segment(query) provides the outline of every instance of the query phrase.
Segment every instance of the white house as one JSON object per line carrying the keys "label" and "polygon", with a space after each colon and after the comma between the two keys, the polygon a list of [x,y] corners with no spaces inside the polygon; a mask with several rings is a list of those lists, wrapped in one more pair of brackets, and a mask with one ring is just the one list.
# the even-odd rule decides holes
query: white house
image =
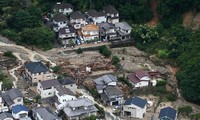
{"label": "white house", "polygon": [[93,24],[89,24],[83,27],[81,27],[81,33],[79,34],[79,38],[85,40],[85,41],[98,40],[99,38],[99,27],[97,25]]}
{"label": "white house", "polygon": [[125,101],[125,102],[122,109],[122,113],[125,117],[140,118],[140,119],[144,118],[145,114],[146,114],[147,102],[147,101],[142,99],[138,97],[133,97],[135,98],[131,98]]}
{"label": "white house", "polygon": [[115,25],[118,37],[122,37],[120,39],[123,41],[131,39],[130,33],[131,33],[132,28],[128,23],[124,22],[120,22],[113,24]]}
{"label": "white house", "polygon": [[12,114],[7,112],[2,112],[4,113],[0,113],[0,120],[13,120]]}
{"label": "white house", "polygon": [[95,115],[96,117],[98,109],[94,106],[94,104],[90,99],[86,98],[79,98],[79,99],[68,101],[67,102],[67,106],[63,109],[65,110],[63,110],[68,120],[81,120],[88,116]]}
{"label": "white house", "polygon": [[71,27],[65,26],[67,27],[62,28],[58,31],[59,37],[61,40],[62,45],[68,45],[70,40],[72,39],[72,41],[75,37],[76,35],[75,31],[76,32],[74,28],[70,26]]}
{"label": "white house", "polygon": [[57,116],[49,107],[37,107],[32,109],[32,113],[33,117],[37,120],[63,120]]}
{"label": "white house", "polygon": [[57,79],[54,79],[50,80],[42,81],[38,82],[37,88],[37,92],[40,94],[41,98],[45,98],[52,97],[55,95],[55,86],[56,86],[60,85],[59,81]]}
{"label": "white house", "polygon": [[13,106],[12,109],[12,115],[14,119],[23,119],[27,118],[27,120],[32,120],[30,119],[29,119],[28,115],[28,111],[29,111],[25,106],[21,105],[15,105],[17,106]]}
{"label": "white house", "polygon": [[110,74],[106,75],[105,75],[98,78],[94,80],[96,87],[98,93],[103,93],[103,89],[107,86],[116,86],[117,84],[117,78],[114,76]]}
{"label": "white house", "polygon": [[68,19],[65,15],[61,14],[56,14],[53,18],[53,29],[55,32],[59,32],[57,31],[60,30],[62,28],[66,27],[68,24]]}
{"label": "white house", "polygon": [[110,23],[114,23],[112,24],[117,23],[119,22],[119,13],[113,6],[109,5],[104,7],[103,8],[103,12],[105,12],[107,16],[107,22]]}
{"label": "white house", "polygon": [[76,98],[75,94],[69,89],[61,86],[56,86],[55,88],[56,92],[55,90],[55,95],[54,99],[55,101],[55,105],[57,109],[57,110],[61,110],[62,109],[67,105],[67,101],[71,100],[75,100]]}
{"label": "white house", "polygon": [[9,108],[10,110],[13,106],[18,105],[23,105],[23,96],[21,92],[17,89],[15,88],[13,88],[3,93],[2,94],[2,98],[5,103]]}
{"label": "white house", "polygon": [[86,16],[79,11],[77,11],[70,14],[70,22],[75,29],[79,29],[87,24],[86,20]]}
{"label": "white house", "polygon": [[132,83],[135,88],[144,87],[149,86],[150,81],[150,77],[148,73],[148,72],[142,70],[139,70],[135,71],[132,73],[128,75],[128,80]]}
{"label": "white house", "polygon": [[58,3],[54,5],[53,12],[56,13],[61,13],[65,15],[68,15],[73,12],[73,7],[70,3],[66,3],[56,2]]}
{"label": "white house", "polygon": [[2,97],[2,84],[4,83],[0,82],[0,113],[3,112],[5,112],[9,110],[8,107]]}
{"label": "white house", "polygon": [[53,79],[56,77],[47,67],[48,66],[46,66],[41,62],[28,62],[24,64],[25,70],[25,74],[28,79],[33,83],[37,83],[37,82],[46,80]]}
{"label": "white house", "polygon": [[102,23],[107,21],[106,16],[107,15],[103,12],[98,12],[94,10],[90,10],[86,12],[86,14],[88,17],[88,22],[91,23],[95,24]]}
{"label": "white house", "polygon": [[76,93],[77,87],[76,82],[75,84],[75,79],[74,81],[71,77],[67,77],[63,79],[61,79],[59,80],[60,84],[64,87],[69,89],[74,93]]}

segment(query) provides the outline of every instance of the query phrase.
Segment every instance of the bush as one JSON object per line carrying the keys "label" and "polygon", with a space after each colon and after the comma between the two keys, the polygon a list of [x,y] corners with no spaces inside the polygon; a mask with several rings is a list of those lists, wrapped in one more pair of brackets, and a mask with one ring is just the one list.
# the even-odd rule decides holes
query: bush
{"label": "bush", "polygon": [[3,55],[10,58],[17,58],[13,55],[12,51],[7,51],[6,53],[5,51]]}
{"label": "bush", "polygon": [[196,114],[193,114],[189,117],[193,120],[199,120],[200,118],[200,113],[194,113]]}
{"label": "bush", "polygon": [[79,47],[76,51],[77,54],[82,54],[83,52],[82,48]]}
{"label": "bush", "polygon": [[127,85],[128,87],[132,87],[132,85],[129,81],[128,79],[121,77],[119,77],[118,80],[123,83]]}
{"label": "bush", "polygon": [[53,67],[52,68],[53,72],[57,73],[60,72],[61,68],[60,66],[55,66]]}
{"label": "bush", "polygon": [[173,101],[172,102],[177,100],[177,95],[173,93],[168,93],[166,96],[166,97],[169,101]]}
{"label": "bush", "polygon": [[104,109],[97,104],[95,104],[95,106],[98,110],[98,114],[99,113],[101,118],[104,118],[105,117],[105,113]]}
{"label": "bush", "polygon": [[109,57],[111,56],[112,52],[104,45],[105,46],[101,46],[99,50],[100,54],[101,54],[108,58]]}
{"label": "bush", "polygon": [[183,106],[178,108],[178,110],[179,114],[187,116],[189,116],[189,114],[193,111],[192,107],[187,105],[188,106]]}
{"label": "bush", "polygon": [[166,85],[166,81],[162,80],[163,81],[157,81],[156,87],[157,85],[157,87],[160,86],[165,86]]}
{"label": "bush", "polygon": [[117,65],[120,61],[119,57],[117,56],[113,56],[112,59],[112,63],[113,65]]}
{"label": "bush", "polygon": [[168,55],[167,50],[158,50],[157,56],[160,58],[166,58]]}
{"label": "bush", "polygon": [[34,98],[36,103],[40,103],[39,102],[41,98],[41,97],[42,96],[38,95]]}

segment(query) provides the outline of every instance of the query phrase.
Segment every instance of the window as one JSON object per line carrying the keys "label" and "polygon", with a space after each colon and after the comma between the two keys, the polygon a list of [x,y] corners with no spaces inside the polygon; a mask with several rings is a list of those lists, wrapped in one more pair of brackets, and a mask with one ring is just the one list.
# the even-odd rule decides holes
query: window
{"label": "window", "polygon": [[49,92],[49,96],[50,95],[53,93]]}
{"label": "window", "polygon": [[69,85],[72,87],[73,87],[73,85]]}
{"label": "window", "polygon": [[19,98],[18,97],[17,102],[20,102],[21,100],[21,98]]}

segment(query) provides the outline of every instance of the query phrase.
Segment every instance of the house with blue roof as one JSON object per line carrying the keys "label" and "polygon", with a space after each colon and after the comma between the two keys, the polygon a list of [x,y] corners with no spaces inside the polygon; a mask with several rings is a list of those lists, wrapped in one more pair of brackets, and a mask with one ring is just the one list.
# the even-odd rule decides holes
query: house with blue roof
{"label": "house with blue roof", "polygon": [[29,111],[27,107],[22,105],[15,105],[17,106],[13,106],[11,110],[12,111],[12,115],[14,119],[26,119],[27,118],[28,120],[29,116],[28,118],[28,113]]}
{"label": "house with blue roof", "polygon": [[161,108],[159,115],[158,120],[177,120],[177,111],[174,109],[170,107],[166,107],[162,109]]}
{"label": "house with blue roof", "polygon": [[127,99],[124,104],[122,108],[123,108],[122,111],[123,116],[128,117],[137,118],[141,118],[141,119],[145,116],[146,112],[147,105],[147,101],[138,97],[132,97],[134,98]]}
{"label": "house with blue roof", "polygon": [[24,64],[25,68],[25,74],[28,79],[33,83],[37,83],[38,81],[42,81],[46,80],[53,79],[55,78],[54,74],[46,67],[48,66],[46,66],[40,61],[38,62],[29,62]]}

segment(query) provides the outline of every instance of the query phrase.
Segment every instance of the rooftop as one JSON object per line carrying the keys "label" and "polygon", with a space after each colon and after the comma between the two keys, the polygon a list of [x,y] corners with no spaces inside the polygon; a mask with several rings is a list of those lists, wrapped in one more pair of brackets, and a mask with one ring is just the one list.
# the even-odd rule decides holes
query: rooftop
{"label": "rooftop", "polygon": [[103,12],[98,12],[95,10],[89,10],[86,12],[89,16],[94,17],[98,17],[105,16],[107,15]]}
{"label": "rooftop", "polygon": [[113,6],[109,5],[104,7],[103,6],[103,11],[107,12],[105,13],[115,14],[119,13]]}
{"label": "rooftop", "polygon": [[7,118],[12,118],[12,114],[7,112],[4,112],[0,114],[0,120],[3,120]]}
{"label": "rooftop", "polygon": [[135,84],[139,82],[140,82],[140,80],[136,75],[135,73],[130,73],[128,76],[128,80]]}
{"label": "rooftop", "polygon": [[59,81],[61,85],[64,85],[75,84],[75,80],[74,82],[73,78],[69,77],[65,77],[67,78],[61,79]]}
{"label": "rooftop", "polygon": [[59,118],[55,113],[54,114],[52,110],[49,109],[51,108],[45,107],[36,107],[38,108],[33,108],[33,112],[38,113],[41,117],[42,118],[45,120],[55,120],[59,119]]}
{"label": "rooftop", "polygon": [[58,2],[58,3],[54,5],[54,9],[62,9],[67,8],[65,9],[72,8],[74,7],[69,3],[62,3]]}
{"label": "rooftop", "polygon": [[115,23],[115,27],[120,28],[124,30],[131,30],[132,28],[128,23],[124,22],[117,22],[119,23]]}
{"label": "rooftop", "polygon": [[16,114],[22,111],[27,111],[28,112],[29,111],[27,107],[22,105],[16,105],[12,107],[12,112]]}
{"label": "rooftop", "polygon": [[50,80],[40,81],[40,83],[43,89],[44,89],[54,86],[60,85],[59,81],[57,79],[54,79]]}
{"label": "rooftop", "polygon": [[25,63],[24,65],[26,68],[26,70],[27,68],[29,72],[30,71],[32,73],[36,73],[47,72],[48,70],[48,68],[41,62],[27,62],[29,63]]}
{"label": "rooftop", "polygon": [[79,107],[86,107],[94,105],[92,101],[90,99],[86,98],[82,98],[78,99],[69,101],[67,101],[67,106],[72,107],[76,107],[74,108]]}
{"label": "rooftop", "polygon": [[75,96],[73,92],[69,89],[61,86],[57,86],[55,87],[58,92],[58,95],[62,96],[63,95],[70,95]]}
{"label": "rooftop", "polygon": [[141,70],[138,70],[134,71],[134,72],[139,79],[140,79],[147,76],[148,78],[149,76],[149,75],[147,71]]}
{"label": "rooftop", "polygon": [[133,97],[135,98],[131,98],[126,100],[124,105],[132,105],[132,104],[137,106],[141,108],[144,108],[147,103],[147,101],[142,99],[138,97]]}
{"label": "rooftop", "polygon": [[58,34],[66,34],[71,33],[75,33],[75,29],[74,28],[70,26],[71,27],[68,27],[60,28],[58,32],[60,33]]}
{"label": "rooftop", "polygon": [[166,108],[161,109],[159,115],[158,119],[159,118],[166,118],[167,120],[167,118],[171,120],[176,120],[176,114],[177,114],[176,110],[170,107],[166,107]]}
{"label": "rooftop", "polygon": [[98,78],[93,81],[97,84],[107,84],[111,82],[117,82],[117,78],[114,76],[110,74],[106,75],[105,75]]}
{"label": "rooftop", "polygon": [[13,104],[13,100],[19,97],[23,97],[22,93],[17,89],[15,88],[13,88],[9,90],[4,93],[2,93],[2,97],[4,101],[5,101],[7,105],[12,105]]}
{"label": "rooftop", "polygon": [[118,87],[114,86],[107,86],[105,89],[105,93],[109,96],[113,96],[114,95],[118,96],[119,95],[123,95],[123,93]]}
{"label": "rooftop", "polygon": [[89,24],[81,28],[82,30],[87,31],[99,30],[99,27],[97,25],[93,24]]}
{"label": "rooftop", "polygon": [[53,17],[53,21],[54,20],[57,22],[68,21],[68,18],[64,15],[60,13],[58,14],[57,14]]}
{"label": "rooftop", "polygon": [[75,11],[77,12],[72,12],[70,15],[71,18],[74,19],[86,19],[86,16],[79,11]]}

